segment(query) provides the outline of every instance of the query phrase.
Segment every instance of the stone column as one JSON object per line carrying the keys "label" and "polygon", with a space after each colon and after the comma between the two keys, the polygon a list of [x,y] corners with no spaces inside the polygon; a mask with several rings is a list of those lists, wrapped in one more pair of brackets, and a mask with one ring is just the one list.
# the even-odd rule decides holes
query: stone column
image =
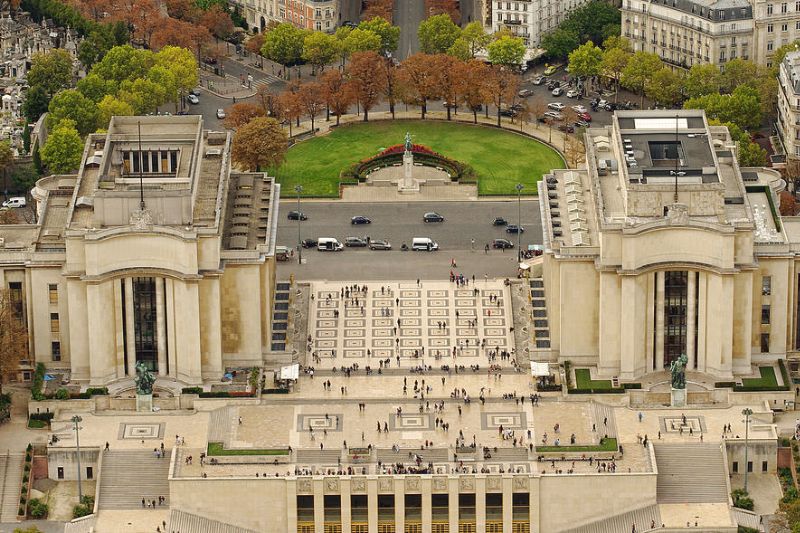
{"label": "stone column", "polygon": [[157,346],[158,376],[167,376],[167,361],[165,348],[166,340],[166,319],[164,311],[164,279],[157,277],[154,279],[156,290],[156,324]]}
{"label": "stone column", "polygon": [[87,380],[89,376],[89,328],[87,316],[86,293],[86,284],[82,281],[70,278],[67,282],[67,297],[69,313],[69,341],[71,374],[73,380]]}
{"label": "stone column", "polygon": [[340,479],[340,498],[341,520],[341,528],[342,532],[347,532],[351,531],[352,527],[351,496],[351,479]]}
{"label": "stone column", "polygon": [[699,281],[696,288],[698,292],[697,314],[698,318],[697,343],[697,350],[695,356],[695,369],[700,372],[706,372],[706,358],[707,354],[706,347],[706,334],[708,311],[707,299],[706,296],[708,292],[707,283],[707,273],[703,271],[699,271]]}
{"label": "stone column", "polygon": [[664,369],[664,338],[665,316],[664,312],[665,298],[665,271],[658,271],[656,274],[656,318],[655,341],[655,371],[660,371]]}
{"label": "stone column", "polygon": [[114,337],[113,294],[111,290],[112,281],[93,284],[88,284],[87,289],[87,311],[91,328],[89,340],[90,384],[94,386],[103,386],[115,376],[114,367]]}
{"label": "stone column", "polygon": [[697,287],[696,278],[696,273],[690,270],[687,274],[688,281],[687,292],[687,333],[686,338],[687,370],[694,370],[696,367],[696,362],[695,341],[696,335],[695,326],[697,313],[696,304]]}
{"label": "stone column", "polygon": [[127,371],[128,376],[132,378],[136,375],[135,367],[136,361],[135,331],[134,312],[134,307],[133,303],[134,299],[133,291],[132,278],[124,278],[125,302],[125,313],[126,319],[125,323],[127,343],[126,342],[128,358]]}
{"label": "stone column", "polygon": [[405,489],[404,485],[406,480],[395,480],[394,489],[395,529],[395,533],[404,533],[405,519],[405,501],[404,497]]}
{"label": "stone column", "polygon": [[315,479],[313,482],[314,510],[314,523],[315,531],[324,531],[324,479]]}
{"label": "stone column", "polygon": [[475,509],[476,531],[486,531],[486,480],[485,476],[480,478],[475,478]]}
{"label": "stone column", "polygon": [[169,365],[169,376],[173,378],[177,378],[177,346],[175,330],[175,322],[176,311],[174,287],[176,283],[170,278],[166,278],[166,307],[167,311],[166,324],[167,354]]}
{"label": "stone column", "polygon": [[448,481],[449,496],[448,500],[449,522],[449,533],[458,533],[459,527],[459,479],[457,478],[450,478]]}
{"label": "stone column", "polygon": [[127,373],[127,368],[125,367],[124,352],[124,333],[126,325],[123,321],[123,309],[122,296],[124,288],[124,280],[115,280],[111,281],[114,300],[114,327],[115,349],[115,372],[117,380],[125,377]]}
{"label": "stone column", "polygon": [[286,491],[287,527],[287,531],[297,531],[297,479],[292,480],[287,480],[286,483],[287,490]]}
{"label": "stone column", "polygon": [[645,328],[646,332],[645,341],[646,350],[645,359],[645,371],[649,373],[655,371],[655,304],[656,298],[655,294],[656,284],[656,273],[652,272],[647,275],[646,292],[647,290],[646,299]]}
{"label": "stone column", "polygon": [[432,529],[432,481],[430,477],[421,479],[421,511],[422,533],[431,533]]}
{"label": "stone column", "polygon": [[378,494],[377,479],[367,479],[367,497],[368,519],[368,533],[378,533]]}
{"label": "stone column", "polygon": [[503,523],[503,533],[512,533],[513,517],[513,489],[512,484],[513,480],[510,476],[508,477],[504,476],[502,483],[502,489],[503,499],[502,503]]}
{"label": "stone column", "polygon": [[201,313],[201,345],[202,375],[204,379],[220,380],[223,372],[221,337],[222,330],[220,304],[220,281],[218,277],[203,279],[200,283]]}

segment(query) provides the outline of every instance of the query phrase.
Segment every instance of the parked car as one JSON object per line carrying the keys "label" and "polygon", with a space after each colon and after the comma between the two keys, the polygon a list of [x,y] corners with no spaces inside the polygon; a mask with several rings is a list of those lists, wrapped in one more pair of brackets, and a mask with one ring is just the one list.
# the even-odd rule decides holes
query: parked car
{"label": "parked car", "polygon": [[541,85],[547,81],[547,77],[540,75],[535,77],[532,81],[533,84],[539,86],[537,85]]}
{"label": "parked car", "polygon": [[577,89],[569,89],[571,90],[567,91],[566,96],[569,98],[574,98],[580,95],[580,91]]}
{"label": "parked car", "polygon": [[369,247],[372,250],[391,250],[392,246],[388,241],[382,240],[374,240],[370,242]]}
{"label": "parked car", "polygon": [[21,208],[26,207],[26,197],[12,197],[2,203],[2,207],[7,209],[14,208]]}
{"label": "parked car", "polygon": [[435,212],[428,212],[423,215],[423,220],[425,223],[432,222],[444,222],[444,217],[439,214]]}
{"label": "parked car", "polygon": [[549,76],[553,74],[558,70],[559,66],[560,65],[550,65],[545,69],[544,74],[545,76]]}
{"label": "parked car", "polygon": [[553,89],[551,93],[554,96],[561,96],[563,93],[564,92],[562,88],[561,87],[557,87]]}
{"label": "parked car", "polygon": [[190,95],[187,95],[187,101],[192,104],[199,104],[199,99],[196,95],[192,94],[188,94]]}
{"label": "parked car", "polygon": [[516,117],[518,113],[515,109],[507,108],[509,109],[501,109],[500,111],[500,115],[506,117]]}
{"label": "parked car", "polygon": [[572,111],[573,110],[578,114],[587,112],[587,109],[582,105],[575,105],[571,106]]}
{"label": "parked car", "polygon": [[591,122],[592,121],[592,117],[591,116],[588,112],[584,112],[580,113],[579,111],[578,116],[579,118],[587,122]]}
{"label": "parked car", "polygon": [[344,244],[347,247],[366,247],[367,243],[366,239],[359,237],[348,236],[350,237],[346,237]]}
{"label": "parked car", "polygon": [[316,247],[318,243],[318,239],[309,238],[308,239],[304,239],[301,243],[302,247],[307,249]]}
{"label": "parked car", "polygon": [[574,133],[574,126],[567,124],[563,124],[558,126],[558,129],[563,132],[570,133]]}
{"label": "parked car", "polygon": [[199,87],[195,87],[190,90],[190,93],[196,96],[199,96],[201,92],[201,88]]}
{"label": "parked car", "polygon": [[557,120],[558,121],[563,120],[564,116],[562,113],[555,111],[546,111],[543,116],[546,118],[553,120]]}
{"label": "parked car", "polygon": [[493,227],[494,226],[504,226],[508,223],[506,219],[502,217],[495,217],[492,222]]}
{"label": "parked car", "polygon": [[371,224],[371,220],[367,217],[358,215],[360,216],[355,216],[351,218],[351,225]]}
{"label": "parked car", "polygon": [[515,246],[509,240],[500,238],[501,239],[494,239],[492,245],[493,248],[498,249],[510,249]]}
{"label": "parked car", "polygon": [[288,219],[291,220],[297,220],[304,221],[308,219],[307,215],[299,211],[293,210],[295,211],[290,211],[288,214]]}
{"label": "parked car", "polygon": [[523,89],[518,92],[518,96],[521,98],[526,98],[532,95],[533,94],[533,90],[529,89],[525,88],[527,89]]}
{"label": "parked car", "polygon": [[563,103],[559,102],[550,102],[552,103],[548,103],[547,107],[550,109],[557,111],[562,111],[566,107]]}
{"label": "parked car", "polygon": [[226,118],[226,114],[224,110],[225,109],[220,108],[216,110],[216,115],[218,119],[224,119]]}
{"label": "parked car", "polygon": [[513,104],[510,107],[510,109],[517,111],[521,111],[525,106],[521,103],[518,102]]}
{"label": "parked car", "polygon": [[590,124],[586,121],[581,119],[578,119],[572,124],[576,127],[589,127]]}
{"label": "parked car", "polygon": [[522,233],[525,231],[523,227],[513,224],[514,225],[511,224],[506,227],[506,232],[515,234],[518,233]]}

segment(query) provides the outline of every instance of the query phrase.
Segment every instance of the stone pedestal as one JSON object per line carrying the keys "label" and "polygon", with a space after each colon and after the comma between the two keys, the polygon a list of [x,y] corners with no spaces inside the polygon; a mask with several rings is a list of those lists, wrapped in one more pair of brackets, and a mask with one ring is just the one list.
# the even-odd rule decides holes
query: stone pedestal
{"label": "stone pedestal", "polygon": [[420,189],[419,182],[412,177],[413,169],[413,153],[409,151],[405,151],[403,157],[403,176],[401,180],[398,180],[398,192],[403,193],[414,193],[419,192]]}
{"label": "stone pedestal", "polygon": [[671,388],[671,407],[685,407],[686,403],[686,389],[681,389]]}
{"label": "stone pedestal", "polygon": [[136,412],[152,412],[153,402],[153,394],[136,394]]}

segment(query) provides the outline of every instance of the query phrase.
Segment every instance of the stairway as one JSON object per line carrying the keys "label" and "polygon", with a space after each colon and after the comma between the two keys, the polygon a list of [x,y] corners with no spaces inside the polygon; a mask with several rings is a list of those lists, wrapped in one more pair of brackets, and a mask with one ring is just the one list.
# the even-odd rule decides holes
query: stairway
{"label": "stairway", "polygon": [[550,335],[545,296],[544,282],[542,278],[533,278],[529,280],[530,300],[532,308],[532,331],[534,342],[534,347],[540,349],[550,349]]}
{"label": "stairway", "polygon": [[652,505],[640,509],[617,515],[575,528],[564,531],[563,533],[621,533],[631,531],[632,525],[636,525],[636,531],[649,531],[653,522],[659,527],[661,526],[661,518],[658,505]]}
{"label": "stairway", "polygon": [[722,451],[719,444],[657,444],[654,448],[658,470],[657,489],[657,503],[726,503],[728,499],[727,475],[723,460]]}
{"label": "stairway", "polygon": [[23,454],[8,454],[0,456],[0,475],[2,475],[2,503],[0,506],[0,522],[15,522],[17,517],[20,493],[22,481],[22,473],[24,458]]}
{"label": "stairway", "polygon": [[149,500],[158,500],[158,496],[163,496],[168,499],[161,507],[169,508],[169,488],[168,477],[170,461],[169,452],[165,458],[157,459],[153,456],[152,450],[110,450],[104,452],[100,474],[99,509],[103,510],[114,509],[142,509],[142,498]]}
{"label": "stairway", "polygon": [[326,449],[322,450],[316,449],[300,449],[296,451],[296,461],[298,464],[325,465],[337,465],[342,456],[342,449]]}
{"label": "stairway", "polygon": [[168,528],[164,530],[185,533],[255,533],[254,531],[242,528],[193,514],[174,509],[170,512]]}
{"label": "stairway", "polygon": [[222,443],[225,445],[229,444],[231,426],[233,414],[230,407],[225,406],[217,409],[211,412],[209,417],[208,432],[208,443]]}
{"label": "stairway", "polygon": [[[594,414],[594,422],[596,427],[598,438],[606,435],[610,438],[617,438],[617,433],[615,420],[614,409],[604,404],[593,401],[592,406]],[[606,419],[607,423],[604,427],[603,421]]]}
{"label": "stairway", "polygon": [[272,351],[284,351],[287,349],[288,321],[290,302],[290,294],[291,284],[288,282],[276,282],[275,295],[273,313],[273,321],[271,347]]}

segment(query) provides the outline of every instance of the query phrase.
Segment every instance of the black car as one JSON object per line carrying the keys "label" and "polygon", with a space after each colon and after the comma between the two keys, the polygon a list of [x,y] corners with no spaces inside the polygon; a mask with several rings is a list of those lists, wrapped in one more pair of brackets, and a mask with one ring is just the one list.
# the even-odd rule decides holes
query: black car
{"label": "black car", "polygon": [[513,224],[514,225],[509,225],[505,228],[507,233],[512,233],[516,234],[517,233],[521,233],[525,231],[523,227]]}
{"label": "black car", "polygon": [[288,214],[288,219],[291,220],[297,220],[304,221],[308,219],[307,215],[299,211],[290,211]]}
{"label": "black car", "polygon": [[307,249],[312,248],[316,248],[317,246],[317,239],[307,238],[308,239],[304,239],[301,243],[302,247]]}
{"label": "black car", "polygon": [[514,109],[503,109],[500,111],[500,115],[506,117],[515,117],[519,113]]}
{"label": "black car", "polygon": [[367,243],[366,239],[358,237],[346,237],[344,244],[347,247],[366,247]]}
{"label": "black car", "polygon": [[508,224],[507,220],[502,217],[497,217],[493,219],[492,225],[495,226],[504,226]]}
{"label": "black car", "polygon": [[444,222],[444,217],[435,212],[429,212],[424,214],[423,219],[424,223],[433,222]]}
{"label": "black car", "polygon": [[364,216],[355,216],[351,218],[351,224],[354,225],[367,224],[371,224],[371,220],[368,218]]}
{"label": "black car", "polygon": [[506,239],[494,239],[492,245],[493,248],[498,249],[510,249],[514,247],[513,243]]}

